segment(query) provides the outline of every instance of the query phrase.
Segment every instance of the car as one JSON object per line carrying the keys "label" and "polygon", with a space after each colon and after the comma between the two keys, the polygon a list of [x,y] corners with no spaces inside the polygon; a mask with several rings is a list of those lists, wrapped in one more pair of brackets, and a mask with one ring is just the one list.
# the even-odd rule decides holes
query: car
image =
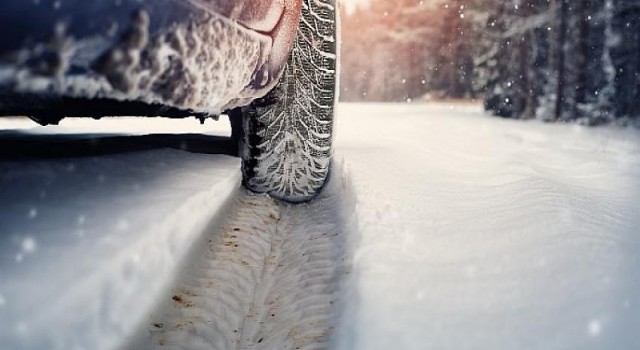
{"label": "car", "polygon": [[228,114],[232,122],[232,138],[237,141],[242,162],[243,184],[251,190],[291,202],[303,202],[314,198],[327,180],[331,166],[333,122],[336,101],[337,27],[335,0],[3,0],[0,7],[0,116],[26,116],[43,125],[56,124],[63,118],[78,117],[100,118],[107,116],[157,116],[173,118],[197,117],[202,120]]}

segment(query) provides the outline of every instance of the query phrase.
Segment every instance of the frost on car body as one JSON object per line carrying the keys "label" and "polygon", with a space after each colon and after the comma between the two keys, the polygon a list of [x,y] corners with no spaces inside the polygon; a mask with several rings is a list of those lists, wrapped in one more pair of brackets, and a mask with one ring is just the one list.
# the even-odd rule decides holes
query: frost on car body
{"label": "frost on car body", "polygon": [[[286,58],[278,57],[288,54],[295,28],[282,28],[297,22],[299,13],[294,2],[272,1],[214,1],[210,2],[173,0],[147,1],[101,1],[97,0],[82,2],[68,0],[56,2],[11,2],[3,5],[7,11],[0,18],[11,35],[0,42],[0,92],[6,96],[0,105],[2,113],[31,111],[20,98],[31,95],[144,102],[209,115],[217,115],[227,110],[247,104],[270,91],[277,82]],[[42,19],[48,24],[25,28],[15,27],[16,22]],[[27,18],[21,19],[12,12],[28,12]],[[99,16],[92,22],[91,16]]]}

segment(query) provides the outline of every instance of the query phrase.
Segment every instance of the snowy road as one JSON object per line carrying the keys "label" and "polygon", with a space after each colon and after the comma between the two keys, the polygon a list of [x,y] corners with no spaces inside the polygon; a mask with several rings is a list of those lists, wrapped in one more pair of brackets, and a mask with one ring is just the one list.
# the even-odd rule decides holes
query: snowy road
{"label": "snowy road", "polygon": [[342,349],[634,349],[640,348],[640,140],[638,130],[590,129],[573,125],[545,125],[535,121],[525,122],[483,117],[478,106],[427,105],[342,105],[338,122],[338,157],[343,158],[356,194],[360,241],[355,254],[355,301],[348,314],[342,340]]}
{"label": "snowy road", "polygon": [[0,298],[0,349],[146,348],[285,349],[305,348],[382,349],[632,349],[640,345],[640,229],[640,133],[632,130],[556,125],[486,118],[476,105],[343,105],[338,110],[336,163],[329,186],[318,200],[301,206],[289,206],[238,189],[239,160],[227,156],[204,153],[207,143],[225,147],[217,136],[229,131],[210,124],[202,128],[189,121],[129,120],[125,121],[64,121],[61,127],[26,129],[23,121],[1,120],[0,144]]}

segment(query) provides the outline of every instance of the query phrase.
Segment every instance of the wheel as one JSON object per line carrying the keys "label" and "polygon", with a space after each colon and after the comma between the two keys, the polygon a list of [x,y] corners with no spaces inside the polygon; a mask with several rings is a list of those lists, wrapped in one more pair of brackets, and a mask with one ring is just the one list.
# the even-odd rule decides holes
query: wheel
{"label": "wheel", "polygon": [[264,98],[254,101],[250,106],[243,108],[243,121],[245,135],[241,153],[242,158],[243,183],[248,189],[290,202],[303,202],[312,199],[324,185],[329,174],[332,154],[333,121],[335,112],[337,76],[337,13],[334,0],[303,0],[301,18],[296,39],[285,69],[276,87]]}

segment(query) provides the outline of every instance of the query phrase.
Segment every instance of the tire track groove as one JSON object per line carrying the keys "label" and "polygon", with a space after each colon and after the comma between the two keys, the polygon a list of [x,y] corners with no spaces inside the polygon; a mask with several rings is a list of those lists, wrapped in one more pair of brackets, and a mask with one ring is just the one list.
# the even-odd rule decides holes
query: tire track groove
{"label": "tire track groove", "polygon": [[336,195],[322,195],[311,203],[295,205],[284,204],[268,197],[241,190],[234,202],[224,223],[207,237],[207,247],[181,277],[168,302],[152,320],[144,349],[323,349],[329,347],[330,336],[338,316],[336,302],[339,298],[342,278],[347,268],[346,235],[338,217],[340,208]]}

